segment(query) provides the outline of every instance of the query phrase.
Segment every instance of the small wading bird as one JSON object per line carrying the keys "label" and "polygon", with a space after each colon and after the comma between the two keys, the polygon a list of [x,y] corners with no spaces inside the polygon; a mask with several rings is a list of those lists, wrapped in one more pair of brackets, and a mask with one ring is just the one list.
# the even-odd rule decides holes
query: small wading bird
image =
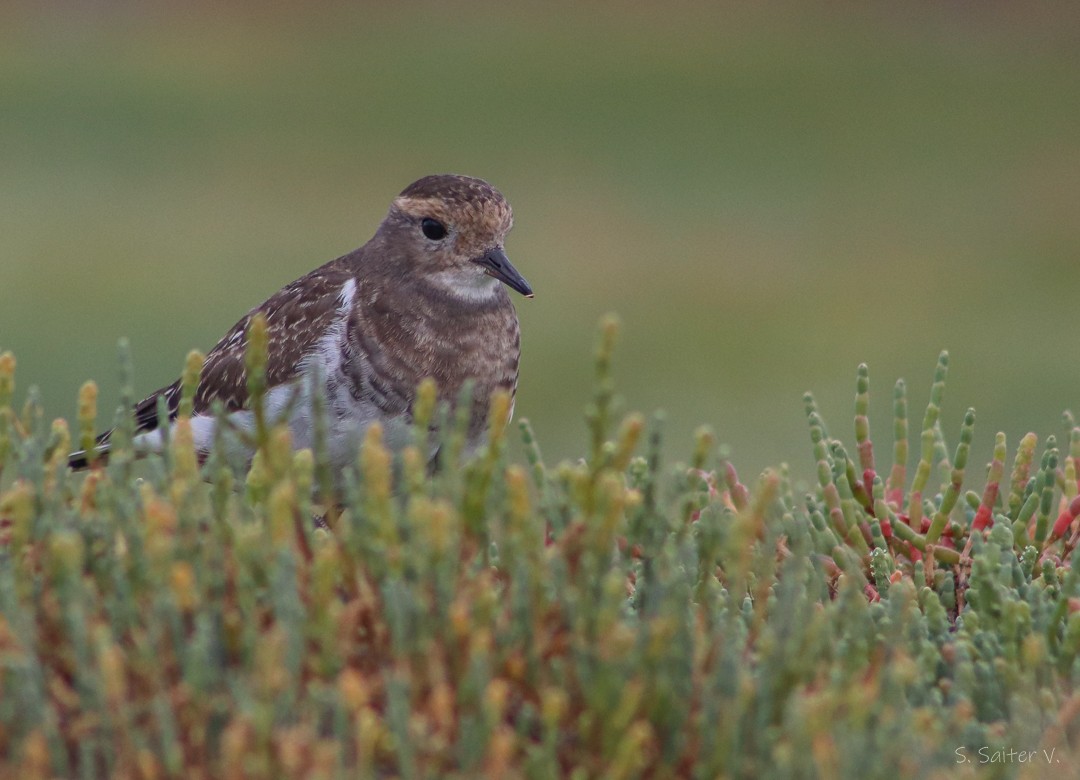
{"label": "small wading bird", "polygon": [[[374,236],[362,247],[320,267],[288,285],[243,317],[207,354],[195,393],[192,431],[196,452],[204,459],[213,446],[217,422],[212,409],[219,402],[234,436],[223,436],[229,460],[251,462],[255,416],[250,406],[244,357],[249,323],[257,313],[265,316],[268,338],[264,416],[269,425],[287,421],[295,448],[313,446],[312,391],[322,393],[327,416],[327,448],[335,473],[353,463],[367,426],[379,421],[392,448],[404,443],[417,386],[425,377],[435,379],[440,401],[453,404],[467,381],[473,385],[473,406],[466,441],[471,450],[483,441],[488,407],[493,393],[516,390],[519,359],[519,322],[505,285],[531,299],[532,288],[508,260],[503,245],[513,222],[510,206],[499,192],[481,179],[455,175],[432,175],[410,184],[394,201]],[[134,407],[136,454],[159,452],[163,445],[162,427],[175,421],[181,398],[180,380],[155,392]],[[104,462],[110,447],[111,430],[97,437],[94,460]],[[91,459],[85,450],[71,454],[68,464],[77,469],[88,467]],[[159,401],[163,396],[169,420],[158,419]]]}

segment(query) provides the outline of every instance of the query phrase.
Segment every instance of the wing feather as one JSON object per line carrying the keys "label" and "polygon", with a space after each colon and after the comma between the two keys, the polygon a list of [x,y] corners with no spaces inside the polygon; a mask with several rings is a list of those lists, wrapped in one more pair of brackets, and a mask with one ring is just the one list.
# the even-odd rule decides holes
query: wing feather
{"label": "wing feather", "polygon": [[[346,255],[319,268],[283,288],[239,320],[209,352],[203,366],[194,400],[195,414],[209,414],[215,401],[221,401],[228,412],[243,409],[249,400],[244,356],[247,346],[246,334],[252,318],[259,312],[266,316],[270,349],[267,365],[267,387],[271,388],[288,382],[297,376],[303,358],[332,323],[338,309],[340,291],[352,276],[344,262],[354,255]],[[182,386],[178,380],[148,396],[134,406],[136,433],[152,432],[161,425],[158,414],[158,398],[165,395],[170,423],[177,416]],[[78,451],[69,456],[69,465],[76,469],[88,466],[86,451]],[[112,430],[100,434],[96,442],[99,455],[107,456]]]}

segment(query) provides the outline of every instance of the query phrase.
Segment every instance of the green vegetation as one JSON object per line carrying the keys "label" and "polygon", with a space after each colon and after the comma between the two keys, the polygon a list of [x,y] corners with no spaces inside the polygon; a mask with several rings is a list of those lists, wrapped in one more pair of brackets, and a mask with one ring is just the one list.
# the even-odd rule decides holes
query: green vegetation
{"label": "green vegetation", "polygon": [[[909,480],[907,398],[902,382],[894,389],[893,458],[887,477],[869,436],[869,376],[864,366],[857,373],[854,454],[829,434],[812,398],[806,400],[817,479],[810,488],[793,484],[785,467],[766,471],[748,488],[707,430],[700,431],[686,462],[667,467],[661,462],[662,419],[619,414],[610,371],[616,324],[602,326],[586,459],[548,466],[527,423],[520,423],[526,461],[508,463],[505,397],[493,405],[490,447],[461,464],[462,421],[435,407],[433,386],[421,386],[414,441],[421,442],[430,420],[441,418],[447,465],[430,477],[419,446],[392,455],[372,428],[331,531],[313,525],[312,488],[330,482],[321,452],[292,452],[285,430],[259,430],[257,459],[241,485],[213,454],[200,466],[183,416],[163,458],[150,458],[139,478],[130,451],[130,419],[121,412],[111,462],[81,479],[65,468],[72,437],[62,420],[49,426],[33,393],[16,412],[11,354],[0,356],[0,774],[24,777],[257,777],[757,778],[1066,776],[1080,763],[1080,695],[1073,690],[1080,668],[1080,566],[1076,558],[1080,429],[1068,418],[1068,448],[1027,436],[1016,446],[1009,472],[1006,438],[998,436],[987,470],[972,467],[973,412],[965,416],[953,451],[939,416],[948,360],[941,356],[918,441],[919,460]],[[95,431],[96,390],[89,384],[80,397],[79,440]],[[258,346],[248,359],[258,396]],[[124,404],[133,398],[125,357]],[[185,374],[190,396],[199,356]]]}

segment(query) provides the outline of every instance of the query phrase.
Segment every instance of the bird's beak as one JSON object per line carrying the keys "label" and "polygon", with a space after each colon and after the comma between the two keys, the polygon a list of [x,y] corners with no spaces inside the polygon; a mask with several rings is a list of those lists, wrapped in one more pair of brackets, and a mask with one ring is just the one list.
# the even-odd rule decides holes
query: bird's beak
{"label": "bird's beak", "polygon": [[483,255],[473,261],[484,268],[486,274],[504,283],[527,298],[533,298],[532,288],[520,273],[512,265],[501,247],[497,247],[488,251]]}

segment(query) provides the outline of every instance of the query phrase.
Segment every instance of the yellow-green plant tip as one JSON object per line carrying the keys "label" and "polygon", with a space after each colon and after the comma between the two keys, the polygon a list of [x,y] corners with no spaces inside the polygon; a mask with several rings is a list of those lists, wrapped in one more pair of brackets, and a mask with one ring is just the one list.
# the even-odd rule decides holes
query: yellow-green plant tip
{"label": "yellow-green plant tip", "polygon": [[78,404],[77,417],[79,429],[79,438],[80,448],[87,453],[87,462],[92,466],[96,461],[99,454],[96,447],[97,419],[97,403],[98,389],[96,383],[88,381],[81,386],[78,396]]}
{"label": "yellow-green plant tip", "polygon": [[53,457],[66,461],[66,455],[70,448],[70,433],[67,421],[62,418],[58,418],[53,421],[51,426],[52,440],[56,444],[53,448]]}
{"label": "yellow-green plant tip", "polygon": [[924,417],[923,427],[924,431],[934,427],[937,422],[943,397],[948,368],[948,353],[944,351],[940,354],[931,389],[930,398]]}
{"label": "yellow-green plant tip", "polygon": [[868,418],[864,415],[857,415],[855,419],[855,429],[856,441],[860,443],[868,440],[869,434],[869,423]]}
{"label": "yellow-green plant tip", "polygon": [[493,443],[501,443],[504,436],[506,427],[509,421],[512,399],[509,393],[503,389],[492,394],[489,416],[489,441]]}
{"label": "yellow-green plant tip", "polygon": [[855,437],[860,466],[863,471],[876,470],[870,432],[868,416],[869,406],[869,374],[867,364],[861,364],[858,368],[855,407]]}
{"label": "yellow-green plant tip", "polygon": [[413,415],[414,425],[425,433],[434,419],[437,401],[437,384],[433,378],[426,377],[419,383],[413,405]]}
{"label": "yellow-green plant tip", "polygon": [[932,429],[923,429],[921,436],[921,455],[912,484],[912,493],[920,493],[924,490],[930,474],[934,455],[934,433]]}
{"label": "yellow-green plant tip", "polygon": [[524,418],[519,421],[519,430],[520,430],[526,458],[531,467],[534,484],[542,492],[546,490],[546,469],[541,451],[529,419]]}
{"label": "yellow-green plant tip", "polygon": [[282,423],[277,425],[270,431],[267,443],[267,464],[274,479],[279,480],[284,478],[287,474],[293,458],[292,435],[287,424]]}
{"label": "yellow-green plant tip", "polygon": [[1034,432],[1028,432],[1021,440],[1018,446],[1010,479],[1010,488],[1008,502],[1011,512],[1014,516],[1024,500],[1024,491],[1030,475],[1030,469],[1038,439]]}
{"label": "yellow-green plant tip", "polygon": [[614,452],[611,462],[613,469],[621,472],[627,468],[640,439],[645,426],[644,416],[638,413],[631,413],[623,421],[617,434]]}
{"label": "yellow-green plant tip", "polygon": [[83,564],[84,546],[81,536],[72,531],[62,530],[54,534],[48,542],[48,558],[54,577],[78,577],[81,573]]}
{"label": "yellow-green plant tip", "polygon": [[612,471],[602,473],[598,487],[600,496],[601,505],[604,509],[603,520],[600,527],[604,534],[600,548],[603,549],[605,544],[611,541],[610,537],[621,519],[625,501],[625,483],[621,476]]}
{"label": "yellow-green plant tip", "polygon": [[392,530],[391,514],[392,478],[392,459],[390,453],[383,443],[383,433],[381,424],[373,423],[368,428],[365,434],[360,453],[361,470],[368,506],[381,534],[388,539],[396,535]]}
{"label": "yellow-green plant tip", "polygon": [[251,317],[248,324],[246,336],[247,340],[245,357],[248,370],[254,373],[256,369],[264,369],[266,364],[269,332],[266,316],[259,311]]}
{"label": "yellow-green plant tip", "polygon": [[299,489],[306,492],[310,492],[314,485],[314,480],[315,466],[313,453],[310,449],[305,448],[296,451],[293,456],[292,461],[292,472],[297,485]]}
{"label": "yellow-green plant tip", "polygon": [[262,504],[272,483],[271,474],[267,467],[265,451],[257,450],[254,455],[245,479],[245,484],[248,500],[255,505]]}
{"label": "yellow-green plant tip", "polygon": [[8,406],[12,403],[15,386],[15,377],[16,361],[14,356],[10,351],[6,351],[0,354],[0,410]]}
{"label": "yellow-green plant tip", "polygon": [[414,495],[423,492],[427,481],[428,457],[415,445],[410,445],[403,448],[400,454],[401,459],[403,484],[398,491],[410,495]]}
{"label": "yellow-green plant tip", "polygon": [[198,459],[195,450],[193,433],[190,417],[184,418],[178,418],[173,428],[173,434],[170,440],[174,478],[190,482],[198,478]]}
{"label": "yellow-green plant tip", "polygon": [[189,613],[195,609],[199,604],[200,597],[196,571],[189,561],[176,561],[171,565],[169,573],[169,583],[175,603],[182,612]]}
{"label": "yellow-green plant tip", "polygon": [[1043,547],[1049,542],[1048,535],[1050,528],[1050,515],[1053,510],[1054,493],[1057,488],[1058,460],[1058,450],[1052,446],[1055,442],[1055,438],[1051,435],[1047,440],[1048,448],[1044,455],[1043,464],[1039,474],[1035,492],[1039,494],[1034,540],[1037,545]]}
{"label": "yellow-green plant tip", "polygon": [[[695,446],[691,464],[693,468],[700,469],[704,468],[709,457],[716,445],[716,435],[713,429],[708,425],[698,427],[694,434],[694,438]],[[641,418],[642,428],[644,424],[644,418]]]}
{"label": "yellow-green plant tip", "polygon": [[1080,460],[1080,427],[1073,426],[1069,430],[1069,455],[1074,459]]}
{"label": "yellow-green plant tip", "polygon": [[249,401],[255,420],[255,435],[257,447],[265,447],[268,434],[263,401],[267,389],[266,378],[266,371],[268,356],[268,324],[265,316],[260,312],[252,316],[249,322],[246,335],[247,340],[244,358]]}
{"label": "yellow-green plant tip", "polygon": [[419,527],[423,528],[430,543],[432,551],[438,559],[448,554],[460,533],[460,522],[459,517],[449,502],[440,499],[434,500],[423,497],[416,500],[415,518]]}
{"label": "yellow-green plant tip", "polygon": [[19,480],[4,492],[0,492],[0,517],[8,521],[11,529],[11,550],[21,550],[24,544],[29,541],[31,526],[36,508],[36,495],[33,486],[25,480]]}
{"label": "yellow-green plant tip", "polygon": [[906,385],[901,378],[895,383],[893,398],[893,413],[894,417],[893,428],[893,463],[887,484],[887,492],[893,495],[902,491],[906,480],[906,473],[908,454],[908,431]]}
{"label": "yellow-green plant tip", "polygon": [[610,313],[602,317],[600,325],[601,333],[600,354],[608,356],[612,353],[617,335],[621,326],[620,318],[616,314]]}
{"label": "yellow-green plant tip", "polygon": [[181,380],[182,389],[178,412],[179,417],[192,417],[194,400],[199,381],[202,368],[205,361],[205,356],[197,350],[192,350],[187,357]]}
{"label": "yellow-green plant tip", "polygon": [[129,695],[127,680],[129,663],[122,649],[112,641],[107,630],[104,626],[99,626],[95,634],[96,653],[99,673],[106,699],[110,707],[117,708],[125,706]]}
{"label": "yellow-green plant tip", "polygon": [[516,526],[523,526],[529,514],[530,507],[525,470],[516,464],[507,467],[505,475],[508,492],[510,514]]}
{"label": "yellow-green plant tip", "polygon": [[611,359],[613,354],[618,325],[617,319],[610,315],[601,320],[600,335],[595,356],[596,384],[592,402],[586,406],[586,418],[591,434],[591,462],[594,470],[599,470],[605,465],[602,459],[602,450],[607,437],[617,403],[614,392],[614,384],[611,374]]}
{"label": "yellow-green plant tip", "polygon": [[950,476],[950,480],[926,535],[927,542],[933,544],[937,542],[947,525],[949,516],[958,499],[962,486],[968,451],[972,437],[974,422],[974,410],[968,409],[961,432],[961,440],[957,447]]}
{"label": "yellow-green plant tip", "polygon": [[268,515],[271,538],[275,545],[285,545],[290,544],[293,538],[295,514],[297,507],[295,487],[287,482],[280,482],[273,488],[268,501]]}
{"label": "yellow-green plant tip", "polygon": [[974,409],[969,408],[966,413],[960,434],[960,441],[953,459],[953,468],[962,471],[965,469],[974,433],[975,414]]}

